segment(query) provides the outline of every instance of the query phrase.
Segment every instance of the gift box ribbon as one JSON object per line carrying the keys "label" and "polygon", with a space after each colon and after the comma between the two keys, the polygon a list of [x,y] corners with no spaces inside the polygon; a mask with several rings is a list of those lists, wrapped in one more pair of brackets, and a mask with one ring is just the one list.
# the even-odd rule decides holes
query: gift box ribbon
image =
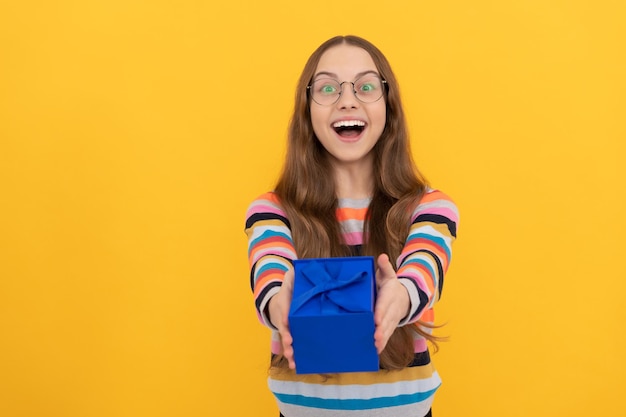
{"label": "gift box ribbon", "polygon": [[[320,262],[313,262],[301,270],[302,275],[313,287],[301,294],[292,301],[291,311],[295,312],[302,308],[305,304],[319,299],[319,302],[322,314],[329,314],[338,313],[342,311],[353,312],[360,312],[365,311],[361,303],[355,302],[355,296],[345,289],[356,286],[363,282],[369,274],[365,271],[354,273],[348,277],[340,280],[332,277],[334,276],[340,276],[340,269],[334,268],[328,264],[326,268]],[[333,269],[331,272],[327,269]]]}

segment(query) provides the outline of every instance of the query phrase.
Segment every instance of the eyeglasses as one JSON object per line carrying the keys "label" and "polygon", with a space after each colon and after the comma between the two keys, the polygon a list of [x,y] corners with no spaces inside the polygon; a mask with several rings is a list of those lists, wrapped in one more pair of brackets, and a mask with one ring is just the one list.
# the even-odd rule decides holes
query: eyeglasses
{"label": "eyeglasses", "polygon": [[383,96],[385,80],[382,80],[377,74],[366,74],[353,82],[347,81],[340,82],[331,78],[320,78],[313,81],[307,88],[311,95],[311,98],[319,105],[327,106],[335,104],[339,99],[343,92],[343,84],[347,83],[352,84],[352,89],[357,99],[364,103],[372,103],[377,101]]}

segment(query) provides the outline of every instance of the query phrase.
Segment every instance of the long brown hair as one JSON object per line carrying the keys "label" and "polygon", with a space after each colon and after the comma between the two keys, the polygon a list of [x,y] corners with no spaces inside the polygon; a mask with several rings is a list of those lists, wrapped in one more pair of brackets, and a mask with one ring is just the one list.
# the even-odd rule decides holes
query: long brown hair
{"label": "long brown hair", "polygon": [[[338,36],[328,40],[319,46],[308,59],[297,85],[294,112],[289,125],[286,160],[275,190],[289,219],[296,252],[300,258],[350,256],[350,250],[343,242],[340,225],[335,216],[338,203],[330,162],[326,151],[314,134],[311,120],[310,103],[307,87],[312,80],[321,57],[327,50],[337,45],[346,44],[364,49],[372,58],[382,79],[386,80],[386,90],[384,98],[386,105],[386,124],[381,136],[372,150],[374,157],[374,191],[366,219],[363,255],[375,256],[386,252],[392,260],[397,259],[408,235],[411,215],[428,185],[416,167],[411,156],[408,132],[397,82],[389,63],[381,51],[367,40],[354,36]],[[397,369],[407,366],[414,358],[413,333],[417,331],[433,343],[436,339],[415,324],[396,328],[380,357],[381,366],[386,369]]]}

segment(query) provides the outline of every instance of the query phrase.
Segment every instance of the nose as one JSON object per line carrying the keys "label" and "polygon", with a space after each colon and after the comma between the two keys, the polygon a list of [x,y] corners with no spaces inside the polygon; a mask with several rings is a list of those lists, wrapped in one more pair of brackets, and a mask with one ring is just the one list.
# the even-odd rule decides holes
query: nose
{"label": "nose", "polygon": [[340,84],[342,92],[337,103],[338,108],[354,108],[358,107],[359,102],[356,97],[356,93],[354,90],[354,84],[345,80],[344,82]]}

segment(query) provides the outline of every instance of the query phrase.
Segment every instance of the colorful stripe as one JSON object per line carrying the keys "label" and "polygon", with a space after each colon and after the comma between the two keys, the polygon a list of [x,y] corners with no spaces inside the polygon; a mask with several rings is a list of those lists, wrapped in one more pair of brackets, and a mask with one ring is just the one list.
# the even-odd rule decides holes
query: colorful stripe
{"label": "colorful stripe", "polygon": [[358,410],[377,409],[411,404],[423,401],[433,396],[437,388],[429,391],[410,394],[402,394],[391,397],[380,397],[368,399],[327,399],[310,397],[303,395],[297,395],[275,394],[277,399],[281,402],[295,404],[306,407],[334,410]]}
{"label": "colorful stripe", "polygon": [[[327,375],[298,375],[290,370],[272,368],[268,382],[283,414],[292,417],[395,417],[424,415],[431,408],[433,395],[442,382],[429,359],[426,339],[416,333],[414,341],[416,360],[412,365],[401,370]],[[419,320],[432,324],[434,319],[433,307],[441,295],[445,275],[451,259],[451,246],[456,237],[459,216],[456,206],[445,194],[436,190],[428,190],[412,214],[408,238],[396,262],[398,279],[407,288],[411,302],[411,311],[401,326]],[[296,256],[288,218],[274,193],[266,193],[252,202],[246,214],[246,233],[248,237],[248,256],[250,264],[250,283],[260,321],[272,329],[271,352],[279,355],[281,347],[279,336],[264,313],[266,305],[279,288],[285,273],[291,268]],[[355,253],[364,242],[364,226],[370,199],[340,199],[336,215],[342,230],[344,241]]]}

